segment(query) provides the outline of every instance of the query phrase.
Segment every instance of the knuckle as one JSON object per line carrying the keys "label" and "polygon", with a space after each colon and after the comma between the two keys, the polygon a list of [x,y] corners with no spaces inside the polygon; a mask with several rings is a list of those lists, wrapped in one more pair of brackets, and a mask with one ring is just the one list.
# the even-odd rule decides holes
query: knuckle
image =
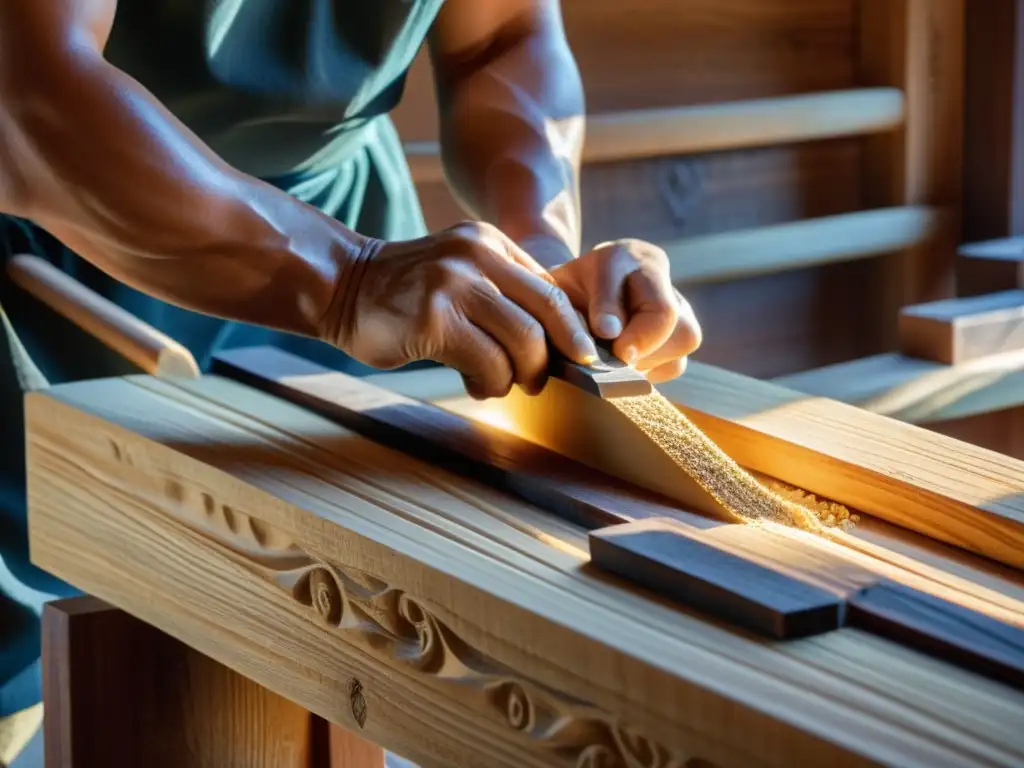
{"label": "knuckle", "polygon": [[527,350],[537,347],[546,343],[546,334],[542,325],[531,318],[521,322],[517,323],[515,329],[516,343],[523,346]]}
{"label": "knuckle", "polygon": [[558,286],[553,284],[547,284],[543,296],[544,306],[549,310],[555,313],[562,314],[567,314],[573,311],[568,296],[564,290]]}

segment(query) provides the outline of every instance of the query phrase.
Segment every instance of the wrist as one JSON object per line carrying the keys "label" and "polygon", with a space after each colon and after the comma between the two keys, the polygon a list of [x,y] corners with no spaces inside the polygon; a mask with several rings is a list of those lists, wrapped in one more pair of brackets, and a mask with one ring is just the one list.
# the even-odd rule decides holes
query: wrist
{"label": "wrist", "polygon": [[360,286],[369,263],[387,243],[383,240],[367,237],[362,237],[359,249],[346,258],[336,277],[331,297],[318,325],[318,335],[321,340],[345,350],[353,328]]}
{"label": "wrist", "polygon": [[534,233],[512,238],[518,245],[545,269],[550,270],[569,262],[578,257],[578,250],[572,247],[565,239],[550,233]]}

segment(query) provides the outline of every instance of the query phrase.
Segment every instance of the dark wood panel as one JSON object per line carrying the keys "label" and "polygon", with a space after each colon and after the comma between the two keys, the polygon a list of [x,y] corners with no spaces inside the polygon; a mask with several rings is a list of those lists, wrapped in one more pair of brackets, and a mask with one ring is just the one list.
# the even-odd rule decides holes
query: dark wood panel
{"label": "dark wood panel", "polygon": [[[687,606],[709,614],[752,632],[777,639],[804,637],[838,629],[842,623],[843,595],[800,580],[771,567],[753,561],[731,551],[705,532],[689,530],[670,521],[648,520],[592,531],[588,537],[592,565]],[[792,549],[789,541],[781,541],[766,531],[744,526],[730,526],[731,532],[744,534],[758,550],[778,550],[783,558]]]}
{"label": "dark wood panel", "polygon": [[880,351],[881,337],[870,296],[876,295],[881,276],[878,267],[879,258],[726,283],[695,286],[684,292],[693,306],[704,331],[704,342],[694,359],[758,378],[771,378],[870,355]]}
{"label": "dark wood panel", "polygon": [[1024,233],[1024,143],[1021,139],[1024,121],[1024,3],[1020,0],[987,0],[966,3],[965,122],[964,212],[963,235],[966,241],[986,240]]}

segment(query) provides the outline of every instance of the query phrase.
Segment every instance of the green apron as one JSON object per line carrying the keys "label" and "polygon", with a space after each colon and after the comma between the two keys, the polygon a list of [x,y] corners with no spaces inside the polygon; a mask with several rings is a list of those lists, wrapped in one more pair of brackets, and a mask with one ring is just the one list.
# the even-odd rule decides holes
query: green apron
{"label": "green apron", "polygon": [[[387,114],[400,101],[406,73],[444,0],[121,0],[105,57],[139,81],[193,131],[232,165],[300,198],[365,235],[392,240],[419,238],[426,230],[399,139]],[[0,276],[0,395],[3,417],[0,421],[0,717],[38,702],[41,697],[39,666],[39,617],[43,602],[76,591],[28,563],[25,503],[23,391],[54,383],[135,373],[131,365],[14,287],[4,272]],[[262,328],[222,321],[168,305],[112,280],[29,223],[0,215],[0,257],[28,252],[45,257],[75,278],[190,348],[203,367],[216,349],[267,343],[288,349],[339,370],[361,375],[369,370],[324,343]]]}

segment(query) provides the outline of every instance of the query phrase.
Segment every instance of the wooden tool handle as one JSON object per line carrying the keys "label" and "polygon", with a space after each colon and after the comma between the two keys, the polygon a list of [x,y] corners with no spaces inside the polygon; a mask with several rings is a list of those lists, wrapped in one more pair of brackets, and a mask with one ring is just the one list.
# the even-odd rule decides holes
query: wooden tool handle
{"label": "wooden tool handle", "polygon": [[96,293],[39,257],[23,254],[14,256],[8,264],[8,273],[15,284],[146,372],[158,376],[197,377],[201,374],[198,364],[188,349],[112,302]]}

